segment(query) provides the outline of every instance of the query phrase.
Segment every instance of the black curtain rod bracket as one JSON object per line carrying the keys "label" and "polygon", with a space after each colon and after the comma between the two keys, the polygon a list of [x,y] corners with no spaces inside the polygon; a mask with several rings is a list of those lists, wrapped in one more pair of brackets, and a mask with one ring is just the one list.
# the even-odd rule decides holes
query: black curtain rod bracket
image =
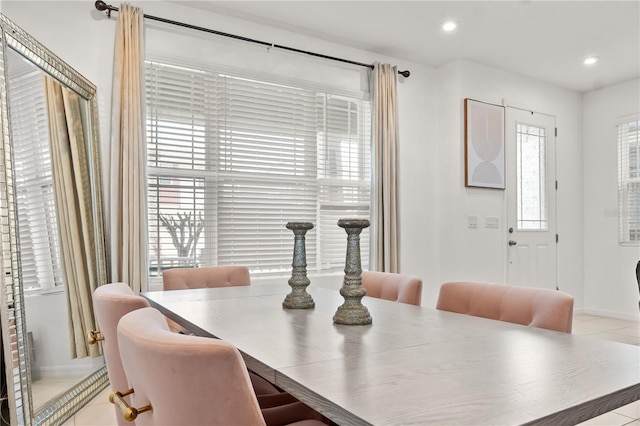
{"label": "black curtain rod bracket", "polygon": [[[308,51],[258,40],[218,31],[189,24],[158,17],[150,15],[144,14],[144,18],[174,25],[187,28],[214,34],[235,39],[265,46],[271,48],[275,48],[308,55],[330,60],[341,62],[373,69],[374,65],[364,63],[330,56]],[[101,0],[95,1],[95,8],[100,11],[104,11],[109,19],[112,11],[119,11],[119,8],[110,5]],[[410,77],[410,70],[398,71],[398,74],[406,78]]]}

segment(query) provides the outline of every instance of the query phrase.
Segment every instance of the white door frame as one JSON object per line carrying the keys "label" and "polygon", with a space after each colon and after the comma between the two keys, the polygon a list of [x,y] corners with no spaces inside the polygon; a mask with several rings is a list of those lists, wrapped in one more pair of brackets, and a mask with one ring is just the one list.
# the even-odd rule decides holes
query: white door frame
{"label": "white door frame", "polygon": [[[547,182],[548,193],[548,197],[552,198],[553,208],[548,217],[553,229],[549,228],[556,238],[558,234],[557,217],[557,178],[556,143],[557,136],[556,117],[551,115],[516,107],[505,105],[505,166],[506,173],[505,177],[506,185],[503,210],[504,224],[504,244],[503,248],[504,282],[508,284],[512,284],[509,269],[509,263],[514,250],[509,245],[509,240],[514,240],[513,235],[509,231],[510,228],[515,226],[515,219],[510,216],[510,202],[515,202],[515,194],[512,195],[510,191],[514,191],[513,185],[514,185],[513,177],[515,174],[514,155],[515,146],[513,146],[515,139],[513,135],[508,132],[509,127],[515,127],[510,120],[515,120],[514,114],[521,114],[525,112],[536,116],[540,119],[549,120],[553,123],[551,126],[552,133],[548,136],[553,139],[553,161],[550,172],[553,172],[552,182]],[[546,286],[548,288],[558,288],[557,275],[557,265],[558,261],[557,252],[557,243],[554,242],[555,246],[553,252],[554,260],[552,270],[548,272],[553,275],[553,282]]]}

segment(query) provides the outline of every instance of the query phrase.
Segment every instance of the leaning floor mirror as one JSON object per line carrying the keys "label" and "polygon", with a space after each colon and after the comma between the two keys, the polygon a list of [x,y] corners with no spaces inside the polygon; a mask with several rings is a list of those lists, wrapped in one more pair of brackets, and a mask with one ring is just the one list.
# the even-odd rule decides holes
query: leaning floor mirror
{"label": "leaning floor mirror", "polygon": [[0,294],[3,379],[3,395],[8,411],[3,410],[2,419],[12,425],[60,425],[107,385],[106,371],[99,345],[88,345],[86,332],[96,328],[91,298],[95,288],[107,282],[107,263],[100,179],[96,90],[94,85],[7,18],[0,13],[0,94],[2,131],[0,137]]}

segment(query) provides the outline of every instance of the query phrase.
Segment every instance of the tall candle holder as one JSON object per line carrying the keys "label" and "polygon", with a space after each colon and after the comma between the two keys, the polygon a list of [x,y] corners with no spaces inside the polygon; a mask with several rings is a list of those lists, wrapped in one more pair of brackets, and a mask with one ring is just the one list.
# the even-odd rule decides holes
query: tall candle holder
{"label": "tall candle holder", "polygon": [[294,232],[294,247],[292,267],[292,276],[288,282],[292,290],[285,298],[282,304],[284,308],[293,309],[310,309],[315,307],[315,303],[311,295],[306,292],[306,287],[311,283],[307,276],[307,270],[305,240],[305,236],[306,232],[315,226],[309,222],[287,222],[286,227]]}
{"label": "tall candle holder", "polygon": [[362,305],[361,300],[366,294],[366,291],[362,285],[362,274],[360,247],[360,234],[363,229],[370,226],[370,221],[362,219],[339,219],[338,226],[344,228],[347,234],[347,247],[345,267],[345,275],[342,286],[339,293],[344,297],[345,301],[337,310],[333,318],[333,323],[348,325],[367,325],[372,323],[372,318],[366,306]]}

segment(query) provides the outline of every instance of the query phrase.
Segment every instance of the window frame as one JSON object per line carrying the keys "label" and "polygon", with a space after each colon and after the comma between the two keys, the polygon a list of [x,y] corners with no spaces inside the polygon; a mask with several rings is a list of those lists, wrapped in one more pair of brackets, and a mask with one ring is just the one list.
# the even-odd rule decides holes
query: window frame
{"label": "window frame", "polygon": [[[341,188],[352,188],[353,192],[362,191],[367,192],[366,203],[367,218],[371,218],[371,105],[366,92],[356,92],[317,85],[319,84],[283,79],[272,75],[240,72],[236,70],[229,71],[221,67],[204,66],[205,71],[191,64],[187,67],[175,65],[165,59],[159,59],[147,58],[145,62],[146,67],[158,64],[180,68],[194,68],[195,72],[213,72],[223,74],[229,74],[241,78],[254,79],[267,84],[291,86],[295,87],[300,85],[302,90],[320,91],[327,97],[349,98],[349,100],[359,102],[359,108],[366,108],[358,112],[360,128],[358,132],[364,132],[365,136],[359,140],[358,146],[367,149],[365,165],[362,160],[357,163],[358,173],[366,175],[365,180],[326,179],[319,176],[320,170],[319,159],[321,146],[319,129],[315,131],[316,160],[315,169],[315,178],[311,184],[316,187],[316,209],[315,218],[319,218],[320,210],[328,205],[320,203],[320,187],[342,182]],[[307,234],[307,252],[311,251],[320,256],[321,239],[315,234],[319,232],[319,220],[314,220],[316,227]],[[340,264],[324,270],[321,258],[315,267],[309,265],[308,274],[334,274],[344,268],[344,254],[340,253]],[[220,264],[217,254],[220,236],[214,231],[209,230],[206,226],[201,240],[210,238],[212,231],[217,237],[215,247],[207,247],[203,250],[211,252],[211,264]],[[290,266],[285,269],[271,273],[252,270],[252,276],[263,277],[270,277],[290,275]],[[149,279],[152,284],[162,276],[159,271],[152,272],[151,260],[156,258],[150,245],[150,251]],[[148,161],[148,178],[153,175],[162,176],[162,169],[154,166]],[[227,172],[219,168],[214,171],[207,171],[208,176],[215,175],[216,179],[223,180]],[[362,246],[363,255],[368,259],[369,233],[367,233]],[[166,175],[178,173],[189,175],[191,171],[174,168],[169,168]],[[210,197],[205,197],[204,204],[210,206],[219,201]],[[205,127],[204,132],[207,137],[218,130]],[[211,150],[207,141],[206,155],[211,155]],[[149,230],[151,228],[153,217],[149,214]],[[349,108],[345,114],[348,118],[353,112]],[[329,205],[328,207],[340,210],[341,206]],[[216,217],[213,223],[217,226],[220,217]],[[335,228],[344,235],[344,231],[333,224]],[[293,245],[293,234],[288,237]],[[203,191],[208,192],[212,191],[210,186]],[[346,251],[346,233],[343,246]],[[207,164],[215,163],[207,158]],[[147,112],[147,123],[151,119]],[[329,137],[325,126],[325,137]],[[285,262],[290,262],[290,258],[286,257]],[[200,266],[209,265],[207,261]],[[147,99],[147,110],[149,110],[149,103]],[[153,243],[150,235],[149,244]],[[352,214],[343,217],[354,217]],[[147,135],[148,142],[151,136]],[[368,261],[362,261],[366,265]]]}
{"label": "window frame", "polygon": [[[618,241],[620,246],[640,246],[640,114],[620,119],[616,125],[618,180]],[[639,200],[634,202],[638,206],[633,209],[631,195],[635,191],[639,192],[634,196]],[[629,128],[633,126],[634,130],[630,133]],[[636,221],[636,226],[632,226],[632,221]],[[635,233],[635,240],[631,237]],[[633,156],[631,151],[636,151]]]}
{"label": "window frame", "polygon": [[[21,254],[21,263],[23,287],[25,295],[38,295],[65,292],[65,285],[62,271],[57,214],[53,184],[47,105],[42,70],[30,69],[10,81],[9,89],[11,91],[10,115],[17,114],[23,118],[29,116],[28,134],[21,138],[21,131],[17,128],[12,128],[14,149],[13,160],[16,171],[28,168],[29,173],[16,173],[16,199],[28,200],[17,204],[18,210],[16,216],[17,236]],[[28,97],[31,102],[27,102],[21,110],[21,97]],[[19,123],[25,120],[12,119],[11,123]],[[35,276],[35,286],[32,280],[25,278]],[[27,195],[22,195],[28,188],[32,188]],[[18,153],[27,150],[27,154],[22,156]],[[23,260],[29,256],[29,263]],[[26,161],[20,161],[24,157]]]}

